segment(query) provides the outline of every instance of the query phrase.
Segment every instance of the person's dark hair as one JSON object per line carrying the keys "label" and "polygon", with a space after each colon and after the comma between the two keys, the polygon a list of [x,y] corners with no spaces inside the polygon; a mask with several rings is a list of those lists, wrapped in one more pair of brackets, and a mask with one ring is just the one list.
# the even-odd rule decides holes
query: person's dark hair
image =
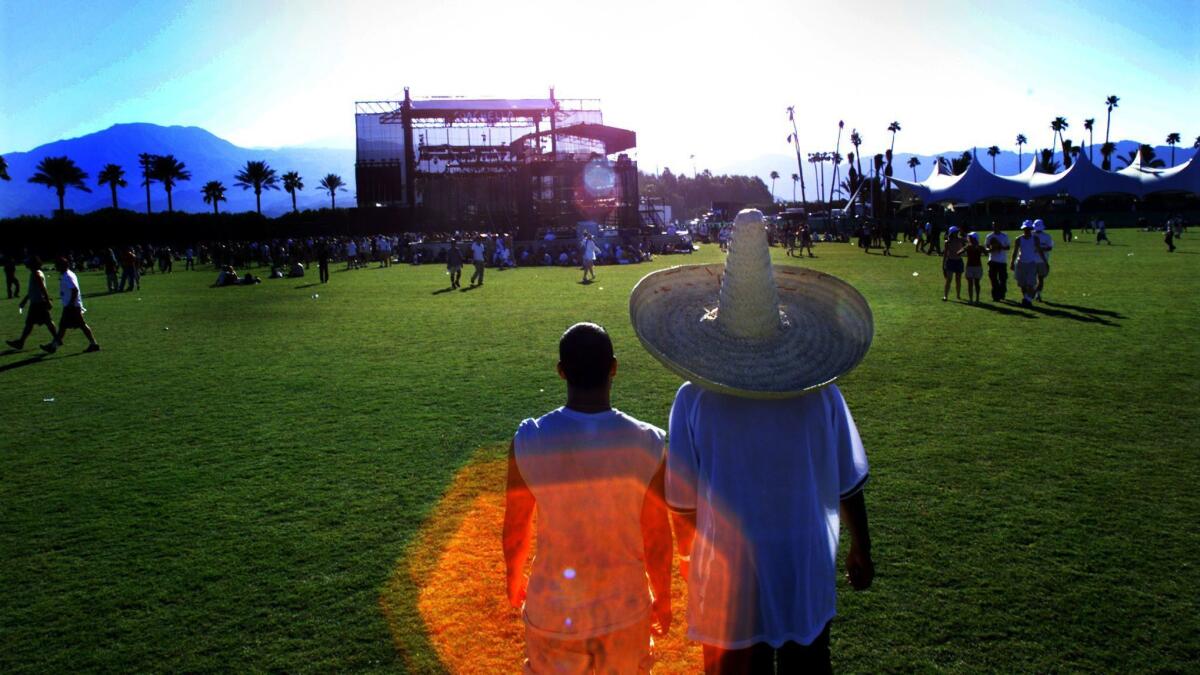
{"label": "person's dark hair", "polygon": [[575,324],[566,330],[560,339],[559,346],[559,359],[569,385],[586,389],[600,388],[606,384],[614,359],[614,354],[611,340],[605,329],[596,324],[584,322]]}
{"label": "person's dark hair", "polygon": [[26,265],[29,269],[34,270],[42,269],[43,263],[39,256],[35,254],[36,255],[30,255],[26,261]]}

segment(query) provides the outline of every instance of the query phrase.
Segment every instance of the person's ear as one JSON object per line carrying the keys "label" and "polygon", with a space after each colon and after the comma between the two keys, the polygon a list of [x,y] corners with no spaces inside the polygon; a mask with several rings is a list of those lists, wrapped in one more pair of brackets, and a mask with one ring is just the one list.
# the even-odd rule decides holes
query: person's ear
{"label": "person's ear", "polygon": [[611,363],[609,377],[610,379],[615,378],[618,368],[618,361],[614,358]]}
{"label": "person's ear", "polygon": [[564,368],[563,364],[560,360],[557,364],[556,369],[560,379],[566,380],[567,378]]}

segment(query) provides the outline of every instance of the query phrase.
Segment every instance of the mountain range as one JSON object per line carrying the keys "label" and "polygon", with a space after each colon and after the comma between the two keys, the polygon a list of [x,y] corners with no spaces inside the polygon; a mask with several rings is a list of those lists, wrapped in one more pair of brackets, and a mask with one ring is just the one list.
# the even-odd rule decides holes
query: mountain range
{"label": "mountain range", "polygon": [[[319,181],[330,172],[340,175],[347,184],[347,193],[338,193],[338,205],[354,205],[354,149],[295,147],[264,149],[239,147],[201,128],[140,123],[116,124],[108,129],[75,138],[55,141],[26,152],[4,152],[12,182],[0,182],[0,218],[25,214],[49,216],[58,206],[53,188],[27,182],[43,157],[67,155],[90,177],[85,181],[92,193],[68,188],[65,207],[79,213],[112,206],[109,187],[97,185],[96,179],[103,165],[114,163],[123,166],[128,187],[118,189],[119,207],[140,211],[146,209],[146,190],[141,186],[138,153],[171,154],[184,163],[192,176],[191,180],[178,183],[173,192],[173,208],[182,211],[211,211],[212,207],[203,202],[201,188],[209,180],[219,180],[227,187],[226,201],[220,205],[222,211],[254,211],[255,193],[234,186],[235,174],[250,160],[264,160],[281,175],[289,170],[301,173],[305,188],[297,193],[297,204],[300,209],[329,207],[329,195],[317,189]],[[291,209],[291,196],[281,189],[262,193],[262,209],[265,215],[278,215]],[[167,198],[160,183],[151,185],[151,206],[155,212],[167,210]]]}
{"label": "mountain range", "polygon": [[[329,197],[316,186],[327,173],[339,174],[347,185],[347,193],[339,193],[339,205],[350,206],[355,203],[354,149],[299,147],[264,149],[239,147],[199,127],[128,123],[75,138],[51,142],[26,152],[4,152],[12,181],[0,181],[0,217],[51,214],[58,204],[53,189],[27,182],[43,157],[68,155],[87,174],[91,194],[69,188],[66,197],[66,207],[81,213],[111,206],[110,189],[95,182],[102,166],[112,162],[123,166],[129,186],[118,190],[118,203],[123,209],[144,210],[147,200],[138,167],[138,153],[173,154],[192,174],[191,180],[177,184],[172,198],[175,210],[198,212],[212,210],[202,200],[201,187],[210,180],[221,180],[228,189],[222,211],[252,211],[256,207],[253,191],[236,188],[234,175],[249,160],[264,160],[280,174],[295,170],[303,176],[305,188],[296,195],[300,209],[328,207]],[[781,177],[774,184],[775,196],[783,201],[792,197],[791,175],[797,171],[795,154],[775,152],[711,168],[714,174],[758,175],[771,188],[770,171],[777,171]],[[932,154],[896,153],[894,176],[912,180],[913,173],[906,163],[914,155],[921,162],[916,171],[917,181],[928,177],[938,156],[952,159],[962,155],[962,149]],[[262,208],[265,215],[279,215],[291,209],[291,197],[281,190],[262,193]],[[1019,173],[1018,154],[1005,150],[996,157],[995,170],[1003,176]],[[167,209],[166,195],[160,184],[151,185],[151,206],[155,212]],[[805,161],[806,196],[815,202],[817,173],[812,165]],[[1116,159],[1139,147],[1135,141],[1118,141],[1114,167],[1124,166]],[[1175,147],[1175,164],[1186,162],[1196,151],[1189,147]],[[986,155],[986,146],[974,150],[986,168],[992,169],[992,158]],[[1170,146],[1155,146],[1156,154],[1170,165]],[[829,195],[833,165],[826,165],[824,199]],[[863,168],[869,173],[870,154],[883,148],[864,148]],[[1021,167],[1027,167],[1036,149],[1031,147],[1023,153]],[[844,142],[841,153],[845,154],[853,148]],[[819,148],[801,147],[806,154]],[[1096,147],[1096,162],[1101,161]]]}

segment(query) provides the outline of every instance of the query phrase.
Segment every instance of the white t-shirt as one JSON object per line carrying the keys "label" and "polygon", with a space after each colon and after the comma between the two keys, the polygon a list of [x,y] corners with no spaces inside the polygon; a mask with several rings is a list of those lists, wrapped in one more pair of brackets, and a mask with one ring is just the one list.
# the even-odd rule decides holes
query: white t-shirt
{"label": "white t-shirt", "polygon": [[[60,296],[63,307],[76,306],[82,309],[83,307],[81,291],[79,287],[78,280],[74,272],[68,269],[61,274],[60,281]],[[71,302],[72,291],[76,291],[73,306]]]}
{"label": "white t-shirt", "polygon": [[536,419],[523,420],[514,437],[514,452],[520,473],[536,499],[537,549],[528,584],[525,611],[526,624],[539,632],[576,640],[609,633],[645,618],[650,602],[640,517],[650,481],[662,463],[665,431],[614,410],[589,415],[563,407]]}
{"label": "white t-shirt", "polygon": [[[985,239],[985,249],[993,240],[1003,246],[1009,246],[1010,242],[1008,236],[1003,233],[996,233],[994,232],[987,235]],[[989,251],[988,258],[989,262],[1007,263],[1007,250],[1000,250],[998,251]]]}
{"label": "white t-shirt", "polygon": [[678,390],[671,413],[666,492],[667,503],[675,510],[696,509],[697,530],[691,553],[687,638],[733,650],[764,641],[777,648],[789,640],[810,645],[836,613],[836,557],[839,534],[839,507],[841,498],[855,494],[867,480],[868,463],[857,428],[838,388],[833,384],[801,397],[776,400],[743,399],[706,390],[687,382]]}
{"label": "white t-shirt", "polygon": [[1044,232],[1036,232],[1034,236],[1038,238],[1042,248],[1042,258],[1045,262],[1049,262],[1049,252],[1054,248],[1054,241],[1052,236],[1048,233],[1043,231]]}
{"label": "white t-shirt", "polygon": [[597,254],[597,247],[594,241],[590,239],[584,241],[583,250],[583,260],[589,262],[594,262]]}
{"label": "white t-shirt", "polygon": [[1022,236],[1016,238],[1014,255],[1017,255],[1016,263],[1032,263],[1041,262],[1042,258],[1038,250],[1039,237],[1035,233],[1028,237]]}

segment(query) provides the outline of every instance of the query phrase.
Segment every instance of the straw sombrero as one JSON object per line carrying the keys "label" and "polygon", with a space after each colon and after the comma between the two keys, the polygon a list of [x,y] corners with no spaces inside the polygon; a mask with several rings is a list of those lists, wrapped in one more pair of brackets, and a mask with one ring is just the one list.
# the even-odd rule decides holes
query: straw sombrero
{"label": "straw sombrero", "polygon": [[737,215],[726,264],[676,266],[649,274],[636,285],[630,296],[630,314],[634,330],[647,351],[675,373],[707,389],[749,398],[785,398],[799,396],[834,381],[857,365],[868,351],[873,335],[873,318],[865,298],[849,284],[832,276],[804,268],[772,265],[761,211],[745,209]]}

